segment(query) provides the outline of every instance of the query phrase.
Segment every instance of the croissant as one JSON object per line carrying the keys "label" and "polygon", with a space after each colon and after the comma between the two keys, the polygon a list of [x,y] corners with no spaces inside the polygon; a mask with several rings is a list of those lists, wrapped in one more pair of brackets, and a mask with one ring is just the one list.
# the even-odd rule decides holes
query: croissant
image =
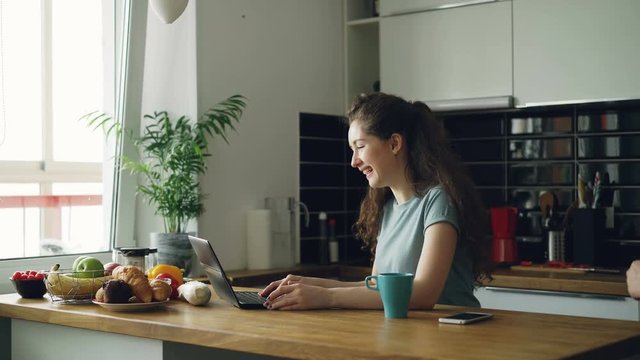
{"label": "croissant", "polygon": [[161,279],[153,279],[149,281],[153,291],[153,301],[163,301],[167,300],[170,296],[172,291],[171,285],[163,280]]}
{"label": "croissant", "polygon": [[134,266],[126,265],[128,266],[119,266],[114,269],[112,274],[114,279],[124,280],[130,287],[134,296],[144,303],[148,303],[152,301],[153,297],[153,290],[147,278],[141,270]]}

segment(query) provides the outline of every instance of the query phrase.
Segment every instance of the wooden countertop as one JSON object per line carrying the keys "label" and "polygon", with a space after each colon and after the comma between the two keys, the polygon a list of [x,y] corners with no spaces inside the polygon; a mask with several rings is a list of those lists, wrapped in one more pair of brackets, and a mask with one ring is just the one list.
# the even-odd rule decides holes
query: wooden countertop
{"label": "wooden countertop", "polygon": [[526,289],[571,292],[620,296],[629,296],[626,283],[626,276],[623,274],[618,275],[594,273],[559,272],[550,271],[498,269],[493,275],[493,281],[483,283],[487,286],[504,287]]}
{"label": "wooden countertop", "polygon": [[408,319],[385,320],[382,310],[323,310],[292,312],[257,310],[239,310],[217,299],[203,307],[196,307],[184,302],[174,301],[164,308],[150,312],[127,313],[113,312],[95,305],[66,305],[52,304],[47,298],[34,300],[21,298],[16,294],[0,295],[0,316],[5,317],[115,333],[223,349],[283,357],[304,358],[412,358],[521,359],[560,358],[575,356],[586,358],[621,358],[640,351],[640,323],[635,322],[493,310],[494,319],[466,326],[438,324],[438,317],[452,314],[469,308],[439,306],[433,311],[410,311]]}
{"label": "wooden countertop", "polygon": [[[493,274],[493,281],[484,282],[485,286],[505,287],[514,288],[598,294],[620,296],[629,296],[626,284],[626,278],[624,274],[583,273],[572,271],[563,272],[559,271],[521,270],[514,270],[503,268],[496,270]],[[232,271],[227,274],[235,286],[255,286],[267,284],[271,281],[282,278],[290,273],[307,276],[330,277],[351,281],[363,280],[365,276],[370,275],[372,268],[338,265],[322,266],[302,265],[293,268],[285,269],[261,270],[250,270]]]}

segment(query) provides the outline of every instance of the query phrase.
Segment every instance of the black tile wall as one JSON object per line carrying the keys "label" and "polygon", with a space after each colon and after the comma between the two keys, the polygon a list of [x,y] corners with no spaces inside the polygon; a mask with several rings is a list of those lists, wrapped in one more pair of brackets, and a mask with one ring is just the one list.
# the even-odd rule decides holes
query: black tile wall
{"label": "black tile wall", "polygon": [[[350,167],[351,153],[347,143],[347,129],[343,117],[317,114],[301,113],[299,117],[300,139],[300,157],[299,172],[300,182],[299,197],[308,207],[310,214],[310,227],[301,226],[301,262],[310,264],[319,262],[319,214],[324,211],[329,219],[336,219],[336,234],[339,244],[339,262],[343,264],[369,265],[370,254],[360,249],[362,243],[354,238],[352,226],[356,219],[360,202],[367,189],[366,180],[358,171]],[[304,216],[299,223],[304,225]]]}
{"label": "black tile wall", "polygon": [[538,199],[541,191],[551,191],[557,196],[562,217],[576,200],[576,186],[579,172],[586,174],[587,181],[593,181],[595,172],[609,173],[613,190],[614,226],[606,235],[608,257],[616,260],[620,266],[626,266],[631,259],[640,258],[640,100],[555,106],[494,111],[449,112],[439,114],[452,139],[452,145],[466,164],[487,207],[510,205],[519,207],[518,242],[525,254],[535,261],[543,261],[539,257],[542,244],[541,214]]}
{"label": "black tile wall", "polygon": [[345,175],[345,169],[344,164],[313,164],[305,163],[300,165],[300,185],[302,188],[313,187],[336,187],[341,189],[344,187]]}
{"label": "black tile wall", "polygon": [[[520,208],[518,227],[518,242],[524,255],[535,261],[541,261],[542,238],[541,215],[538,200],[541,191],[552,191],[558,197],[561,217],[576,200],[576,186],[579,169],[591,180],[596,171],[609,173],[615,193],[613,198],[615,228],[607,233],[607,251],[623,265],[627,260],[640,257],[640,100],[629,101],[553,106],[493,111],[453,112],[439,114],[451,138],[453,146],[467,166],[487,207],[510,205]],[[299,118],[300,136],[300,199],[308,205],[311,215],[311,225],[307,228],[301,226],[301,259],[303,263],[318,263],[319,213],[323,211],[336,221],[336,233],[339,243],[341,264],[370,265],[371,256],[354,237],[351,227],[357,218],[360,203],[368,188],[365,178],[356,170],[350,167],[351,152],[346,141],[348,130],[340,116],[301,113]]]}

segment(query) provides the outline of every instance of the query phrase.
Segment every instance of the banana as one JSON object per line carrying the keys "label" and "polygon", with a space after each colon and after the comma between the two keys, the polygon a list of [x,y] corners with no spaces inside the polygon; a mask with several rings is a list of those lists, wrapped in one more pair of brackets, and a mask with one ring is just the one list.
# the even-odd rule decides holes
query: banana
{"label": "banana", "polygon": [[59,270],[59,264],[55,264],[51,269],[46,278],[47,287],[51,295],[58,296],[64,299],[72,299],[91,298],[104,283],[112,278],[108,276],[93,278],[79,278],[73,277],[68,274],[61,273]]}

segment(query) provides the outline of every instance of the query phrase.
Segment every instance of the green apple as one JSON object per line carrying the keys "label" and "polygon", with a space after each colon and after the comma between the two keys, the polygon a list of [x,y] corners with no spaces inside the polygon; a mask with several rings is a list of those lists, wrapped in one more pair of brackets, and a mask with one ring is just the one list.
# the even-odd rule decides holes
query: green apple
{"label": "green apple", "polygon": [[83,278],[87,278],[100,277],[104,275],[104,267],[101,261],[96,258],[92,257],[85,257],[78,262],[76,268],[74,269],[76,277]]}
{"label": "green apple", "polygon": [[83,255],[79,256],[74,260],[71,270],[76,271],[77,267],[79,263],[79,262],[88,257],[89,256]]}

